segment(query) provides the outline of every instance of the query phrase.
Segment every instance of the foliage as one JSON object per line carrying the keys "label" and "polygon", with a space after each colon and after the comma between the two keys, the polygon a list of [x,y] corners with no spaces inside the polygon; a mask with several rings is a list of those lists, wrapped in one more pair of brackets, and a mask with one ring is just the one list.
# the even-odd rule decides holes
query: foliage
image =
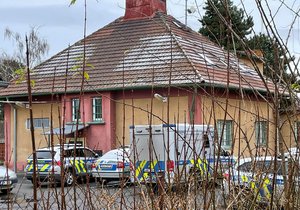
{"label": "foliage", "polygon": [[76,0],[71,0],[70,5],[72,5],[76,3]]}
{"label": "foliage", "polygon": [[0,58],[0,78],[4,81],[9,81],[13,79],[16,75],[15,74],[16,69],[20,69],[24,68],[25,65],[12,58],[4,57],[6,58]]}
{"label": "foliage", "polygon": [[223,46],[227,49],[232,49],[235,47],[237,50],[242,49],[239,39],[233,35],[233,41],[232,37],[228,37],[228,26],[231,26],[233,31],[242,39],[245,39],[247,35],[251,34],[251,29],[254,24],[251,16],[245,17],[244,11],[234,6],[231,0],[226,1],[222,0],[207,0],[204,7],[205,13],[203,17],[200,21],[202,26],[199,31],[202,35],[206,36],[211,40],[221,46]]}
{"label": "foliage", "polygon": [[[79,63],[75,65],[71,68],[71,72],[72,71],[74,72],[73,76],[75,76],[79,74],[81,74],[82,70],[80,70],[84,67],[82,65],[84,62],[85,64],[84,68],[86,69],[89,68],[93,68],[95,67],[91,64],[87,63],[85,63],[84,57],[85,56],[81,56],[77,58],[76,57],[76,62]],[[83,71],[83,73],[84,79],[88,81],[90,78],[90,77],[87,71]]]}
{"label": "foliage", "polygon": [[286,60],[282,59],[283,55],[286,55],[285,51],[279,47],[277,43],[270,37],[261,33],[250,38],[248,37],[254,24],[251,16],[245,17],[244,10],[237,8],[231,0],[226,1],[218,0],[207,0],[204,8],[205,14],[200,21],[202,23],[202,27],[199,32],[221,46],[223,46],[227,49],[231,50],[235,49],[244,51],[245,50],[240,41],[236,36],[228,37],[228,26],[231,26],[233,31],[245,42],[250,49],[258,49],[262,51],[264,63],[264,74],[266,77],[271,79],[275,82],[282,82],[282,80],[289,83],[295,82],[295,78],[291,75],[287,73],[287,65],[293,58]]}
{"label": "foliage", "polygon": [[[28,56],[29,64],[28,68],[32,71],[32,68],[40,63],[44,55],[48,54],[49,47],[47,41],[39,37],[38,32],[35,28],[31,28],[30,32],[29,30],[29,35],[26,36],[28,41],[28,46],[29,46],[28,50],[29,54]],[[11,30],[7,28],[5,32],[5,37],[6,37],[13,40],[17,45],[17,49],[14,56],[16,58],[16,62],[23,64],[23,63],[27,63],[26,50],[26,40],[22,38],[20,34],[16,32],[12,32]],[[16,83],[20,83],[26,80],[26,73],[27,67],[26,69],[23,65],[16,69],[15,69],[14,73],[16,81]],[[31,79],[30,84],[31,82],[31,87],[35,87],[35,81]]]}
{"label": "foliage", "polygon": [[[45,39],[40,38],[38,32],[36,28],[32,27],[27,36],[28,37],[29,49],[29,58],[30,64],[29,68],[31,68],[39,64],[44,56],[48,53],[49,49],[49,45]],[[26,63],[26,52],[25,45],[26,47],[25,37],[21,36],[19,33],[11,31],[8,27],[5,31],[5,37],[12,40],[17,46],[14,57],[18,62],[22,63]]]}

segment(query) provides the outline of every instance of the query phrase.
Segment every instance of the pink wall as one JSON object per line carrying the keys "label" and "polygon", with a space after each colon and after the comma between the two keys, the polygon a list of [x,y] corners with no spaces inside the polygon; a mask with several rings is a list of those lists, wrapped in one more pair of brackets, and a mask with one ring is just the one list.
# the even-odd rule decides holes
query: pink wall
{"label": "pink wall", "polygon": [[13,162],[11,159],[13,154],[12,153],[12,145],[13,137],[11,134],[11,133],[14,128],[10,126],[13,126],[11,117],[12,111],[14,109],[12,109],[10,104],[4,104],[4,126],[5,144],[5,164],[9,166],[9,168],[13,168]]}
{"label": "pink wall", "polygon": [[[100,95],[98,94],[89,94],[85,93],[82,97],[80,106],[81,114],[81,123],[84,123],[89,126],[87,129],[87,139],[86,137],[88,147],[97,150],[101,150],[104,152],[111,150],[115,144],[114,132],[115,128],[115,118],[114,101],[110,99],[112,99],[112,94],[109,92],[105,92]],[[102,95],[102,114],[103,122],[99,123],[92,122],[92,97],[98,97]],[[68,123],[72,123],[72,105],[71,101],[75,98],[79,98],[79,95],[68,95],[65,99],[66,104],[65,119],[66,124]],[[62,98],[62,103],[64,102],[64,98]]]}
{"label": "pink wall", "polygon": [[[194,122],[190,122],[190,123],[199,124],[203,123],[203,121],[201,111],[202,108],[201,103],[201,96],[199,94],[195,94],[194,96],[193,92],[190,92],[188,96],[189,100],[189,108],[190,110],[193,105],[194,102]],[[188,113],[189,117],[189,120],[191,120],[190,112]]]}

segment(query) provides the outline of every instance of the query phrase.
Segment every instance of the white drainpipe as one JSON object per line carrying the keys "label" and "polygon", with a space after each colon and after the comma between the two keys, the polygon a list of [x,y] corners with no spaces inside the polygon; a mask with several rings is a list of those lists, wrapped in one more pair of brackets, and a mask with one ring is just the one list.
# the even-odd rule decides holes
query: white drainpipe
{"label": "white drainpipe", "polygon": [[15,106],[11,106],[13,107],[13,116],[14,114],[13,118],[15,119],[13,119],[14,123],[13,121],[14,125],[14,137],[13,152],[13,156],[14,164],[13,162],[14,166],[13,164],[14,168],[14,171],[17,172],[17,110]]}

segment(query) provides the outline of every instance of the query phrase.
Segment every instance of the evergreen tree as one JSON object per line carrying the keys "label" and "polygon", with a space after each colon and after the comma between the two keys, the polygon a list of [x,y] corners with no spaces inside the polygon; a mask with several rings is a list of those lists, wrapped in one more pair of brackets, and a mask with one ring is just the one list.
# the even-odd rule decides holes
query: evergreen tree
{"label": "evergreen tree", "polygon": [[[251,29],[254,24],[251,16],[245,17],[244,11],[234,6],[232,0],[207,0],[203,9],[205,10],[205,14],[201,20],[202,27],[199,32],[221,46],[223,46],[227,49],[233,49],[234,46],[237,50],[242,49],[242,47],[237,37],[233,35],[233,36],[228,37],[228,25],[232,25],[231,26],[233,30],[241,39],[245,39],[247,35],[251,34]],[[234,43],[233,45],[233,41],[234,39]]]}

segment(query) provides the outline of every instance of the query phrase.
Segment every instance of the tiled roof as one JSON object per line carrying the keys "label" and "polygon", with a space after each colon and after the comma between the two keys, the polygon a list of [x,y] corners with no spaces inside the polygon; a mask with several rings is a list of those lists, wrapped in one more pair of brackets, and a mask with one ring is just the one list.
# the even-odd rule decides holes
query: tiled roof
{"label": "tiled roof", "polygon": [[[124,20],[120,18],[90,35],[84,40],[78,42],[39,65],[32,71],[31,78],[36,83],[32,91],[33,95],[46,94],[52,91],[52,86],[54,92],[63,93],[67,84],[66,92],[76,92],[80,91],[81,78],[80,74],[85,49],[87,67],[86,68],[89,78],[84,84],[84,91],[105,90],[114,90],[124,88],[145,88],[155,86],[184,85],[205,83],[209,85],[226,86],[229,78],[229,86],[233,88],[244,88],[265,91],[265,84],[254,70],[240,63],[235,56],[230,55],[228,69],[227,64],[227,52],[198,33],[191,30],[172,17],[158,12],[155,17],[135,20]],[[13,82],[6,89],[1,91],[0,96],[13,96],[27,94],[26,83],[17,84]],[[67,82],[64,80],[68,68]]]}

